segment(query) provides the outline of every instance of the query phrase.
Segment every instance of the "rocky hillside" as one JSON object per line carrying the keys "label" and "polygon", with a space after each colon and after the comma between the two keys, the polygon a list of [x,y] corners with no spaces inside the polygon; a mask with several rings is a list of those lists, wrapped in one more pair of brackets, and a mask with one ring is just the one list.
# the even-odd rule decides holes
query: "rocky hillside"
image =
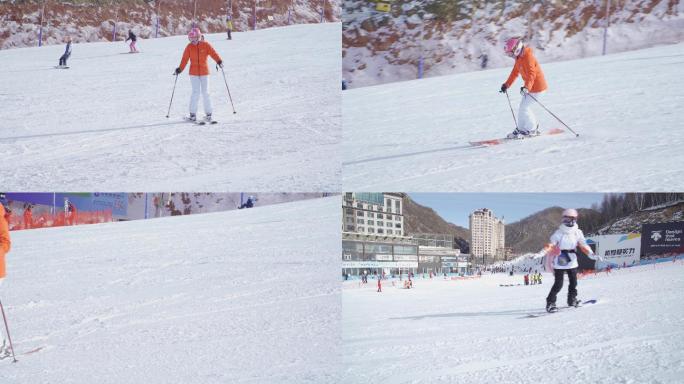
{"label": "rocky hillside", "polygon": [[[563,60],[600,55],[603,48],[603,28],[606,17],[605,0],[550,0],[542,1],[478,0],[393,0],[390,13],[375,11],[375,3],[367,0],[345,0],[343,4],[343,76],[348,80],[350,87],[356,87],[417,78],[419,62],[422,56],[424,76],[434,76],[482,69],[486,60],[486,68],[511,66],[512,60],[503,54],[502,49],[505,39],[511,36],[523,36],[534,49],[540,62]],[[679,0],[611,0],[610,23],[607,53],[643,48],[659,44],[681,42],[684,38],[684,3]]]}
{"label": "rocky hillside", "polygon": [[684,201],[680,201],[666,206],[656,207],[635,212],[625,217],[613,220],[598,230],[597,234],[603,235],[610,234],[618,234],[634,232],[640,232],[642,224],[670,222],[684,221]]}
{"label": "rocky hillside", "polygon": [[413,201],[409,196],[405,196],[403,200],[404,218],[405,230],[407,234],[414,233],[423,233],[452,234],[454,237],[454,246],[460,249],[462,253],[469,253],[469,248],[470,230],[445,221],[433,209],[421,205]]}
{"label": "rocky hillside", "polygon": [[[0,0],[0,49],[18,47],[37,46],[41,22],[43,44],[62,44],[67,34],[77,42],[110,41],[114,38],[122,41],[126,38],[128,29],[133,29],[134,33],[143,38],[155,37],[157,18],[159,22],[158,37],[186,34],[195,20],[203,32],[224,32],[226,16],[230,12],[235,31],[251,30],[254,25],[254,0],[198,0],[196,11],[192,0],[163,1],[147,0],[25,0]],[[259,0],[256,9],[256,23],[258,29],[293,24],[321,22],[321,12],[325,21],[332,22],[339,21],[339,0]],[[193,21],[193,12],[196,16]]]}

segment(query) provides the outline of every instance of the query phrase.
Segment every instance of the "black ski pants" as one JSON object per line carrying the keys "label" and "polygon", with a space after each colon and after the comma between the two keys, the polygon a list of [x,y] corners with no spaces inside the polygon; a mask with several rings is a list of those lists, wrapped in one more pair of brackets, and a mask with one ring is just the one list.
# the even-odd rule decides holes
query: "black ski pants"
{"label": "black ski pants", "polygon": [[67,60],[69,56],[66,54],[65,54],[61,56],[59,60],[59,65],[62,66],[66,66],[67,64]]}
{"label": "black ski pants", "polygon": [[576,299],[577,295],[577,268],[573,268],[571,269],[554,269],[554,283],[548,296],[547,297],[547,303],[555,303],[557,296],[558,292],[562,289],[563,285],[564,276],[567,271],[569,281],[568,294],[568,305]]}

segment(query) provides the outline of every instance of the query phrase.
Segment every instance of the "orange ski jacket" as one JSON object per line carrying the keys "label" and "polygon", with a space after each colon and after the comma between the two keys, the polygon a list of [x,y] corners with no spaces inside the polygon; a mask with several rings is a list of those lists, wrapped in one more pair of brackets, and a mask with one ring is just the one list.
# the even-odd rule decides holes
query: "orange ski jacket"
{"label": "orange ski jacket", "polygon": [[204,41],[200,41],[197,45],[190,43],[185,48],[179,68],[183,71],[189,59],[190,61],[190,67],[189,74],[195,76],[204,76],[209,75],[209,68],[207,64],[207,59],[209,55],[217,62],[222,61],[221,57],[216,52],[210,44]]}
{"label": "orange ski jacket", "polygon": [[4,278],[6,276],[5,261],[5,255],[9,252],[11,245],[9,233],[9,225],[6,218],[6,214],[4,206],[0,203],[0,278]]}
{"label": "orange ski jacket", "polygon": [[522,54],[516,58],[514,66],[505,84],[509,89],[519,74],[522,76],[525,88],[527,88],[529,92],[534,93],[541,92],[547,89],[547,84],[543,72],[530,47],[525,47]]}

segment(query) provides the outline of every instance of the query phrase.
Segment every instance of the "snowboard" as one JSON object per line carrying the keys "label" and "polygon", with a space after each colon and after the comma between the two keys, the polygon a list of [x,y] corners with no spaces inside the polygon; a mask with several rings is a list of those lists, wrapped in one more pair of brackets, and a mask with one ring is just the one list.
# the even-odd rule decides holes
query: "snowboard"
{"label": "snowboard", "polygon": [[67,66],[54,66],[55,69],[68,69],[71,67]]}
{"label": "snowboard", "polygon": [[557,307],[556,311],[552,312],[546,312],[546,311],[538,313],[528,313],[525,318],[535,318],[542,317],[548,315],[550,315],[573,308],[580,308],[586,305],[594,304],[597,303],[597,299],[590,299],[592,300],[587,300],[582,302],[578,307],[567,306]]}
{"label": "snowboard", "polygon": [[492,139],[477,141],[469,141],[470,145],[475,146],[487,146],[498,145],[503,144],[507,142],[511,142],[523,140],[527,140],[542,136],[554,135],[561,134],[565,132],[563,129],[555,128],[550,130],[541,132],[541,133],[536,135],[518,138],[513,139],[505,138],[507,137],[501,138]]}

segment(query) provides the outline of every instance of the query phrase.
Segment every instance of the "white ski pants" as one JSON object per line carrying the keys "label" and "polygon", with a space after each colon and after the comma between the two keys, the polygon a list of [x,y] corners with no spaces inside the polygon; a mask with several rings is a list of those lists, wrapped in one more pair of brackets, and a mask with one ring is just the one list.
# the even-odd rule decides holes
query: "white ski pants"
{"label": "white ski pants", "polygon": [[190,77],[192,88],[192,92],[191,96],[189,109],[191,114],[196,114],[197,112],[200,93],[202,94],[203,104],[205,114],[212,114],[212,108],[209,96],[208,89],[208,76],[195,76],[191,75]]}
{"label": "white ski pants", "polygon": [[[537,128],[538,122],[532,110],[532,105],[537,103],[530,96],[526,95],[522,98],[519,108],[518,117],[518,129],[522,131],[531,131]],[[541,101],[540,97],[543,95],[544,91],[536,93],[529,93],[535,98],[540,101]]]}

